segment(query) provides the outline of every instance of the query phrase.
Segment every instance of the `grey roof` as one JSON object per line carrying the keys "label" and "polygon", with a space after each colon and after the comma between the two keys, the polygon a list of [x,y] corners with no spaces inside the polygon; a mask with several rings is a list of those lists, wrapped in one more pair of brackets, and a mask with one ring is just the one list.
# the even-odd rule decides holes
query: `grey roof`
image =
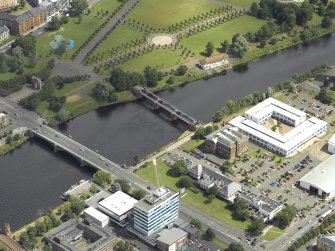
{"label": "grey roof", "polygon": [[228,125],[221,128],[206,136],[206,139],[209,140],[214,141],[215,139],[224,145],[231,147],[235,144],[235,142],[241,143],[242,142],[248,140],[248,137],[235,130],[234,128]]}
{"label": "grey roof", "polygon": [[0,20],[8,20],[8,21],[13,20],[17,17],[16,16],[8,14],[9,13],[4,13],[0,12]]}
{"label": "grey roof", "polygon": [[15,20],[16,21],[19,23],[20,23],[38,14],[42,12],[45,12],[45,8],[40,6],[38,7],[33,8],[22,14],[16,17]]}
{"label": "grey roof", "polygon": [[9,28],[8,30],[7,26],[3,26],[1,27],[0,28],[0,35],[1,35],[6,32],[9,32]]}
{"label": "grey roof", "polygon": [[181,239],[187,235],[188,234],[184,231],[178,228],[173,227],[170,229],[165,229],[160,233],[158,238],[156,239],[160,242],[170,245]]}
{"label": "grey roof", "polygon": [[266,212],[270,214],[271,213],[283,205],[278,201],[274,200],[268,197],[261,194],[257,195],[253,193],[249,192],[239,192],[239,195],[244,198],[252,202],[256,208],[257,207],[258,211],[260,207],[262,209]]}
{"label": "grey roof", "polygon": [[332,235],[328,236],[321,236],[318,240],[318,242],[320,242],[332,248],[335,248],[335,235]]}
{"label": "grey roof", "polygon": [[233,182],[221,188],[222,193],[226,195],[230,195],[231,194],[235,191],[241,188],[241,185],[235,182]]}

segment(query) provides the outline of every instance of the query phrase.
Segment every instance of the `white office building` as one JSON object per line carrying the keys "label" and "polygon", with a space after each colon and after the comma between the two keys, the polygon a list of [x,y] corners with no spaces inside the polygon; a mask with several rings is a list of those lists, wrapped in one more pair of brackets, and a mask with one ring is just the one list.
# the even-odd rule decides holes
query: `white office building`
{"label": "white office building", "polygon": [[[282,156],[289,156],[294,154],[298,148],[312,138],[322,135],[327,129],[327,123],[314,117],[307,119],[305,113],[272,98],[268,98],[268,99],[255,106],[247,111],[246,112],[244,117],[238,116],[229,121],[229,125],[236,127],[242,132],[248,136],[250,140]],[[275,132],[270,129],[263,126],[264,123],[272,117],[280,121],[293,127],[292,129],[285,133],[281,133]]]}
{"label": "white office building", "polygon": [[99,202],[98,207],[98,209],[106,214],[110,217],[112,221],[121,226],[126,226],[129,222],[129,215],[133,213],[134,206],[138,201],[132,197],[126,194],[121,191],[117,191],[117,192],[113,194],[105,199]]}
{"label": "white office building", "polygon": [[179,209],[179,193],[175,192],[164,186],[159,188],[152,193],[141,200],[135,204],[134,211],[134,229],[144,235],[148,236],[157,231],[163,228],[173,222],[178,217]]}
{"label": "white office building", "polygon": [[328,152],[333,153],[331,154],[335,153],[335,133],[328,141]]}
{"label": "white office building", "polygon": [[319,196],[330,199],[335,196],[335,155],[331,155],[328,159],[321,163],[300,179],[299,182],[301,187],[319,195]]}
{"label": "white office building", "polygon": [[109,221],[109,217],[103,213],[96,209],[92,207],[89,207],[83,211],[83,214],[86,221],[93,222],[100,226],[100,227],[104,227],[108,225]]}

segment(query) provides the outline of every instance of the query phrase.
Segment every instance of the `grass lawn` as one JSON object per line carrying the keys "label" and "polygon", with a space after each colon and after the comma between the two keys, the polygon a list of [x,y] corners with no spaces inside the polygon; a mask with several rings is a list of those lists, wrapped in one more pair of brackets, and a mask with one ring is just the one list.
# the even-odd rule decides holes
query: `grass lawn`
{"label": "grass lawn", "polygon": [[[236,227],[242,229],[246,229],[250,222],[251,221],[242,222],[233,220],[230,212],[227,208],[227,203],[219,199],[215,198],[212,202],[208,203],[208,197],[204,196],[202,192],[196,194],[191,191],[187,190],[186,195],[182,196],[182,200],[198,208],[222,222]],[[160,161],[157,161],[157,167],[160,183],[160,185],[165,185],[169,187],[174,190],[178,191],[179,189],[176,184],[180,178],[170,177],[167,173],[170,168],[166,165]],[[152,162],[145,167],[141,168],[137,171],[138,175],[147,180],[152,184],[156,184],[156,178],[155,173]]]}
{"label": "grass lawn", "polygon": [[263,238],[265,239],[263,240],[267,240],[270,241],[274,240],[280,236],[284,233],[284,230],[282,230],[277,227],[271,227],[266,233]]}
{"label": "grass lawn", "polygon": [[133,19],[151,27],[156,28],[162,28],[167,27],[176,23],[209,11],[209,10],[217,8],[220,5],[215,3],[214,1],[202,0],[146,0],[140,2],[129,16],[129,19]]}
{"label": "grass lawn", "polygon": [[245,7],[249,6],[250,5],[254,2],[260,2],[257,0],[223,0],[224,3],[228,3],[234,5]]}
{"label": "grass lawn", "polygon": [[321,24],[323,17],[318,15],[319,14],[315,13],[314,12],[312,20],[308,21],[308,25],[316,25]]}
{"label": "grass lawn", "polygon": [[229,21],[227,21],[222,24],[210,29],[183,39],[181,40],[181,44],[188,49],[195,53],[195,57],[199,58],[204,57],[200,54],[204,52],[206,45],[210,40],[214,45],[217,49],[221,47],[221,43],[225,40],[228,40],[230,43],[234,34],[239,33],[242,35],[248,32],[255,32],[263,25],[268,21],[264,20],[261,20],[251,16],[244,15]]}
{"label": "grass lawn", "polygon": [[[99,56],[99,60],[101,60],[105,59],[109,57],[108,53],[111,49],[122,46],[123,45],[132,41],[139,40],[143,40],[145,36],[145,34],[127,27],[127,26],[120,24],[122,25],[119,25],[108,35],[107,39],[102,42],[96,49],[90,57],[91,58],[95,56]],[[118,51],[122,49],[120,47]]]}
{"label": "grass lawn", "polygon": [[192,132],[188,130],[184,131],[178,138],[178,140],[183,138],[190,134]]}
{"label": "grass lawn", "polygon": [[214,240],[213,238],[213,242],[218,246],[221,248],[225,249],[224,250],[229,247],[228,246],[226,243],[225,243],[215,238]]}
{"label": "grass lawn", "polygon": [[131,91],[122,91],[120,92],[116,92],[117,97],[118,101],[123,102],[121,101],[126,101],[130,100],[134,98],[134,96]]}
{"label": "grass lawn", "polygon": [[[75,41],[75,49],[67,49],[64,57],[70,58],[77,48],[84,43],[84,42],[108,17],[121,3],[116,0],[102,0],[92,7],[90,14],[86,14],[82,15],[82,20],[79,24],[77,18],[70,18],[68,23],[62,26],[59,31],[51,32],[47,32],[37,38],[37,58],[41,58],[46,57],[50,54],[51,48],[49,44],[52,40],[56,34],[61,34],[65,40],[71,39]],[[102,10],[110,12],[108,15],[97,15],[97,12]]]}
{"label": "grass lawn", "polygon": [[146,66],[157,67],[158,69],[162,69],[180,64],[184,63],[187,61],[185,59],[176,52],[171,49],[160,49],[158,48],[153,50],[153,51],[143,55],[137,57],[122,63],[117,66],[124,70],[142,72]]}
{"label": "grass lawn", "polygon": [[193,149],[199,146],[205,142],[205,140],[191,140],[187,142],[181,146],[183,150],[187,151],[185,152],[189,152]]}
{"label": "grass lawn", "polygon": [[25,4],[26,5],[22,8],[18,8],[18,9],[14,11],[14,10],[9,13],[13,15],[18,15],[23,13],[33,8],[27,3],[28,2],[24,0]]}

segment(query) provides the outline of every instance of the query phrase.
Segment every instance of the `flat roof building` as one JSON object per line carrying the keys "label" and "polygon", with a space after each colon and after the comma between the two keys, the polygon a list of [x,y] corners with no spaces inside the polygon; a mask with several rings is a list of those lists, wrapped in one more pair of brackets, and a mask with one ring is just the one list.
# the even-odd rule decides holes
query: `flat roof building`
{"label": "flat roof building", "polygon": [[335,251],[335,235],[330,235],[326,236],[322,236],[317,239],[317,251]]}
{"label": "flat roof building", "polygon": [[159,236],[157,239],[157,247],[159,250],[166,251],[174,251],[179,250],[186,244],[187,236],[187,232],[184,231],[178,228],[173,227],[170,229],[164,229],[161,233],[160,231]]}
{"label": "flat roof building", "polygon": [[90,222],[94,222],[101,227],[103,227],[107,226],[109,222],[109,218],[107,215],[92,207],[89,207],[83,211],[84,217],[86,221]]}
{"label": "flat roof building", "polygon": [[275,216],[278,213],[283,209],[283,205],[279,202],[261,194],[257,195],[253,193],[245,191],[241,191],[238,193],[238,197],[244,201],[248,202],[247,203],[258,211],[254,216],[254,218],[261,218],[264,222],[271,221]]}
{"label": "flat roof building", "polygon": [[134,229],[144,235],[148,236],[157,231],[163,228],[173,222],[178,217],[179,211],[179,193],[172,190],[164,186],[162,186],[151,193],[135,204],[134,211]]}
{"label": "flat roof building", "polygon": [[[227,123],[232,126],[237,127],[239,131],[249,136],[250,140],[282,156],[289,156],[294,154],[299,147],[314,137],[320,136],[327,131],[327,122],[321,120],[313,117],[306,120],[306,115],[302,112],[279,101],[272,101],[275,99],[269,98],[244,113],[246,117],[238,116]],[[262,125],[264,123],[272,117],[273,117],[285,123],[294,127],[287,132],[282,134],[271,130]]]}
{"label": "flat roof building", "polygon": [[117,237],[110,232],[104,229],[93,223],[89,225],[85,224],[74,219],[72,219],[55,228],[48,232],[46,236],[47,241],[52,244],[53,250],[62,251],[112,251],[115,246],[117,242]]}
{"label": "flat roof building", "polygon": [[314,168],[299,180],[299,183],[301,187],[310,191],[317,194],[322,197],[329,198],[329,199],[335,196],[335,155],[331,155],[329,158]]}
{"label": "flat roof building", "polygon": [[97,208],[106,214],[111,217],[111,220],[121,226],[126,226],[129,222],[129,215],[133,212],[134,206],[138,201],[132,197],[121,191],[118,191],[113,194],[100,202],[99,203]]}
{"label": "flat roof building", "polygon": [[332,153],[333,155],[335,152],[335,134],[333,134],[333,135],[328,141],[328,152]]}

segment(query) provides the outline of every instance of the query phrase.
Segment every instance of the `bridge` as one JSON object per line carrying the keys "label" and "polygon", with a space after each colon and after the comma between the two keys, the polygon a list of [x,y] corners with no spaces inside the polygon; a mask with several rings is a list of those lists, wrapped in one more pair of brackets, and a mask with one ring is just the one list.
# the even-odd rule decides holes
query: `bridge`
{"label": "bridge", "polygon": [[179,119],[187,125],[188,125],[191,130],[196,130],[197,126],[201,123],[186,113],[180,110],[168,102],[164,100],[155,94],[149,91],[144,87],[139,86],[135,86],[134,88],[133,86],[133,93],[137,96],[146,98],[151,104],[153,109],[162,109],[168,113],[171,120],[175,120]]}
{"label": "bridge", "polygon": [[68,136],[46,125],[42,125],[35,128],[31,130],[32,134],[36,137],[40,138],[48,142],[53,146],[55,151],[59,151],[60,150],[65,152],[71,155],[78,160],[81,166],[86,166],[84,165],[90,166],[96,169],[105,171],[106,172],[111,172],[111,169],[120,169],[121,166],[98,153],[98,152],[91,149],[85,146]]}

